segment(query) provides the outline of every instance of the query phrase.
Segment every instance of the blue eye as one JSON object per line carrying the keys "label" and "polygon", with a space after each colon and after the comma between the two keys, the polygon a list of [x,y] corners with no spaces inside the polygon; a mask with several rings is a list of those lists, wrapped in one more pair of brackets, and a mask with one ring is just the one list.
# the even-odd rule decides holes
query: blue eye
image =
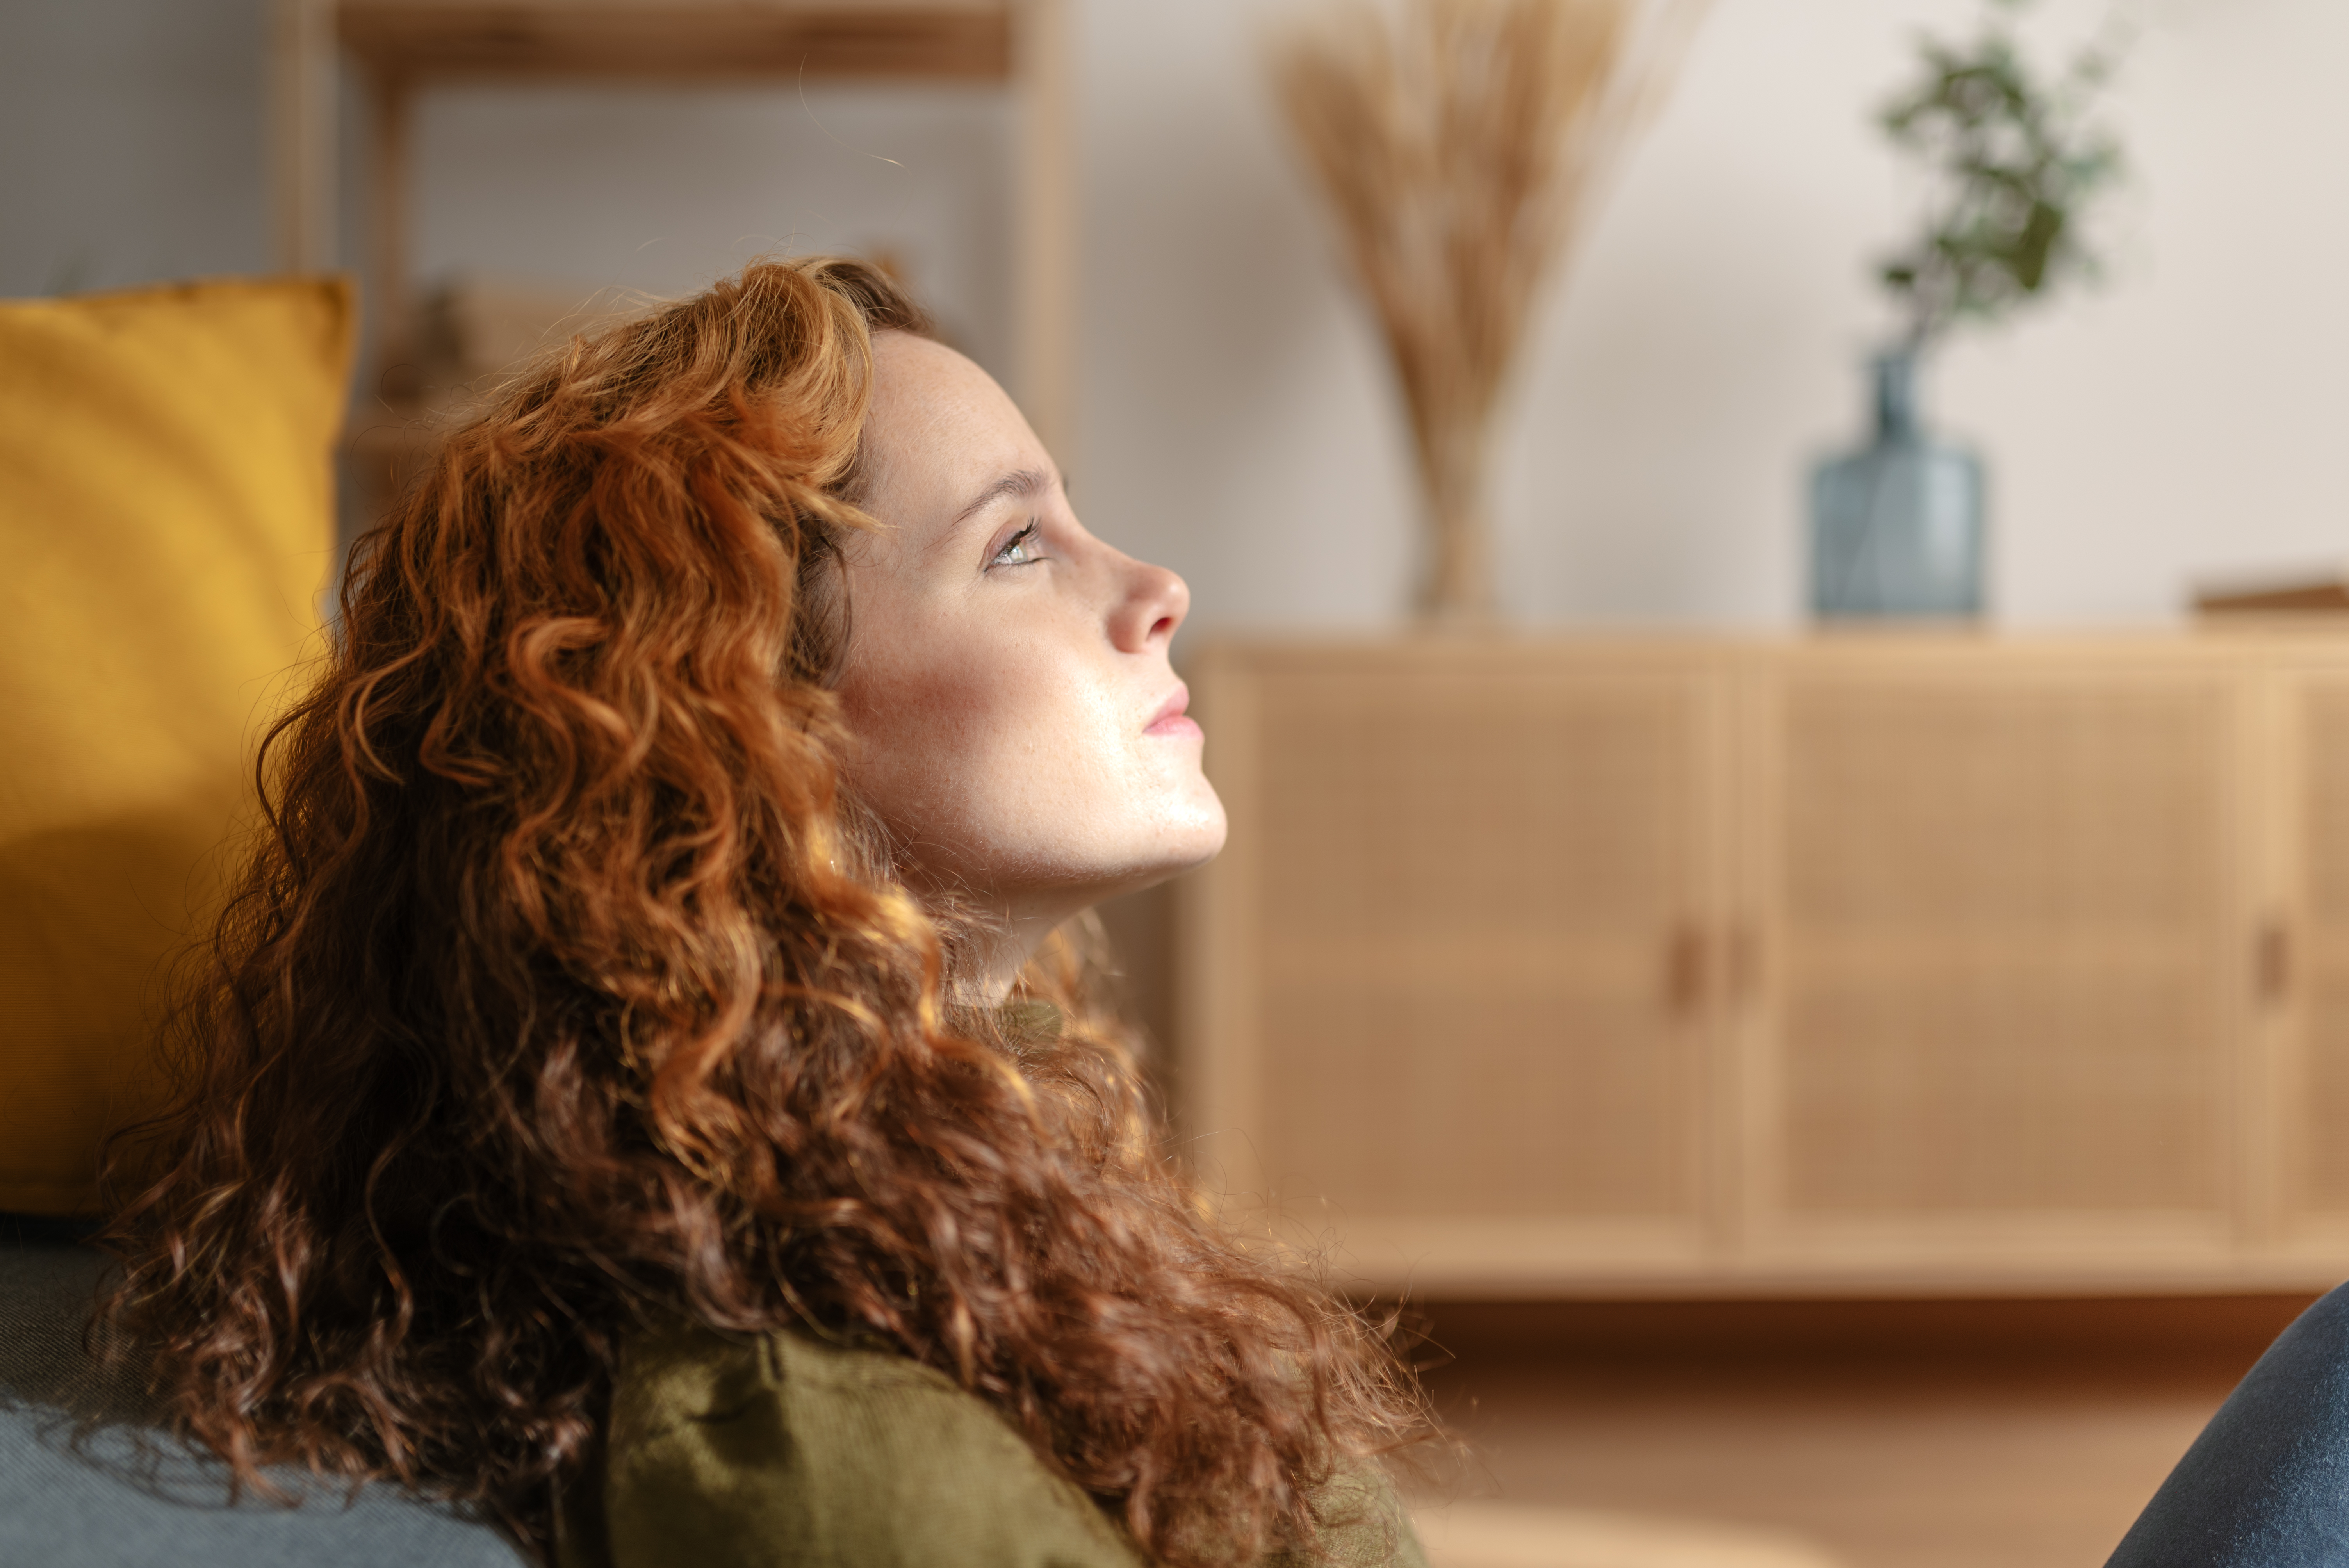
{"label": "blue eye", "polygon": [[989,565],[1014,565],[1032,563],[1040,558],[1038,551],[1040,525],[1032,521],[1005,543],[991,561]]}

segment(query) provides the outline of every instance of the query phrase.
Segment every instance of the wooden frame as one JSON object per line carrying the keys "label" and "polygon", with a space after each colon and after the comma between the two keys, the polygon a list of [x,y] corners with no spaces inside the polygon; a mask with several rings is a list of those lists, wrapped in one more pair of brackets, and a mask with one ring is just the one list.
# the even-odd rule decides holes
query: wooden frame
{"label": "wooden frame", "polygon": [[801,78],[1002,81],[1018,94],[1014,389],[1037,432],[1067,465],[1074,407],[1075,185],[1068,0],[277,0],[274,37],[274,174],[278,263],[287,272],[320,271],[335,262],[337,52],[367,72],[373,87],[371,185],[362,195],[367,219],[377,364],[392,365],[407,351],[414,323],[408,265],[412,98],[421,83],[441,79],[730,81]]}
{"label": "wooden frame", "polygon": [[[1333,1265],[1363,1290],[1439,1296],[2115,1294],[2323,1288],[2349,1274],[2349,1155],[2313,1154],[2349,1108],[2349,805],[2317,807],[2349,789],[2349,634],[2264,634],[2033,638],[1858,635],[1790,641],[1682,638],[1222,645],[1201,651],[1191,672],[1212,775],[1233,813],[1234,837],[1224,857],[1177,891],[1179,1105],[1210,1181],[1278,1207],[1285,1149],[1263,1088],[1288,1041],[1274,1022],[1276,972],[1283,933],[1265,929],[1268,867],[1299,868],[1263,839],[1268,821],[1299,821],[1299,803],[1268,804],[1297,745],[1299,671],[1345,672],[1365,690],[1399,694],[1390,736],[1409,730],[1401,674],[1477,665],[1485,679],[1534,667],[1581,669],[1594,681],[1671,666],[1708,690],[1703,890],[1690,906],[1694,935],[1657,931],[1659,972],[1677,972],[1683,945],[1706,994],[1709,1069],[1691,1113],[1707,1132],[1702,1211],[1692,1228],[1510,1207],[1386,1213],[1337,1192],[1307,1227],[1341,1243]],[[1946,689],[1998,713],[2008,698],[2055,744],[2142,711],[2179,768],[2154,818],[2189,823],[2195,891],[2175,917],[2127,906],[2127,928],[2057,936],[2088,965],[2060,983],[2100,1008],[2102,953],[2197,996],[2163,1090],[2204,1151],[2193,1203],[2166,1208],[2170,1165],[2127,1165],[2127,1141],[2086,1179],[2143,1168],[2147,1178],[2107,1202],[1825,1211],[1792,1201],[1785,1088],[1795,965],[1824,961],[1789,949],[1803,929],[1789,910],[1788,748],[1813,745],[1789,720],[1790,694],[1874,687],[1904,703]],[[2127,1109],[2078,1127],[2083,1137],[2129,1137]],[[2126,1007],[2081,1023],[2134,1043]],[[1359,1136],[1418,1150],[1429,1142],[1373,1124]],[[2091,761],[2086,778],[2137,777],[2127,765]],[[1408,906],[1423,893],[1399,880],[1391,895]],[[1388,1099],[1392,1115],[1417,1115],[1410,1098]]]}

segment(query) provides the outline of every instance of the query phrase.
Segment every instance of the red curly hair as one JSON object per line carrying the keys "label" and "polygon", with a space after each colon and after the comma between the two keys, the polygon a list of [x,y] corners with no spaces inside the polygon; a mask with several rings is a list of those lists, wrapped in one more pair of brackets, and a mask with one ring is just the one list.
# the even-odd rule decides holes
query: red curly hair
{"label": "red curly hair", "polygon": [[876,1333],[988,1400],[1165,1563],[1231,1563],[1314,1539],[1314,1494],[1335,1467],[1415,1435],[1415,1397],[1376,1336],[1321,1292],[1219,1230],[1164,1157],[1118,1026],[1090,1000],[1071,944],[1056,939],[1021,983],[1071,1019],[1057,1042],[1007,1041],[988,1012],[952,1006],[953,924],[910,894],[841,775],[851,739],[831,691],[850,613],[836,567],[842,538],[868,523],[853,502],[876,330],[926,331],[922,314],[880,273],[853,262],[761,263],[704,294],[565,346],[446,438],[429,471],[354,550],[324,672],[269,735],[260,769],[264,824],[171,1037],[183,1089],[143,1141],[160,1167],[109,1230],[125,1274],[104,1312],[148,1344],[177,1426],[265,1492],[261,1466],[293,1460],[342,1478],[388,1478],[476,1504],[544,1553],[556,1487],[581,1472],[626,1333],[657,1311],[743,1333],[806,1322]]}

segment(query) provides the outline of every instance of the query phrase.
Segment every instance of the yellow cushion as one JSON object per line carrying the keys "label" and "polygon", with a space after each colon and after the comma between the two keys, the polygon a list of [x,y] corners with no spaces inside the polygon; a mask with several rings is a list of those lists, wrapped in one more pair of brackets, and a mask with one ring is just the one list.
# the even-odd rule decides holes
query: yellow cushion
{"label": "yellow cushion", "polygon": [[347,280],[212,281],[57,300],[0,302],[0,1210],[65,1216],[92,1210],[98,1145],[108,1130],[147,1108],[156,1089],[150,1048],[174,950],[202,928],[227,867],[219,844],[243,808],[259,724],[285,696],[287,668],[306,654],[333,551],[330,460],[349,371],[356,305]]}

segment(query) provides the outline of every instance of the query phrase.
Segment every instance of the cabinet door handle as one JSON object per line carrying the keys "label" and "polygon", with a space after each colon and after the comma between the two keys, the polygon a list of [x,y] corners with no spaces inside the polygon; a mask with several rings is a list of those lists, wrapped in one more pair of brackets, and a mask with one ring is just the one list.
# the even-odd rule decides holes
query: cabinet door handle
{"label": "cabinet door handle", "polygon": [[1708,988],[1708,944],[1703,928],[1693,921],[1684,921],[1673,927],[1666,941],[1664,954],[1664,990],[1668,1009],[1676,1016],[1691,1016],[1702,1006]]}
{"label": "cabinet door handle", "polygon": [[2272,917],[2262,923],[2257,934],[2254,955],[2255,991],[2261,1006],[2280,1006],[2289,996],[2292,982],[2292,946],[2290,927],[2283,919]]}

